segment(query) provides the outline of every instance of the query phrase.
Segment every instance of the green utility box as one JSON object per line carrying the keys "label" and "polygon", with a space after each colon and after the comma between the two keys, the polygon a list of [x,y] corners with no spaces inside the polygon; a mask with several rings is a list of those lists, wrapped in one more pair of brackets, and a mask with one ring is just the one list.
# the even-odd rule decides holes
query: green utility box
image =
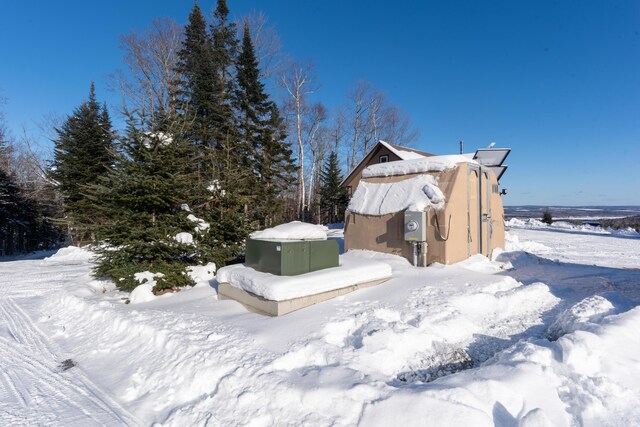
{"label": "green utility box", "polygon": [[337,241],[331,240],[267,240],[247,239],[246,246],[245,265],[258,271],[285,276],[292,276],[338,266],[339,252]]}

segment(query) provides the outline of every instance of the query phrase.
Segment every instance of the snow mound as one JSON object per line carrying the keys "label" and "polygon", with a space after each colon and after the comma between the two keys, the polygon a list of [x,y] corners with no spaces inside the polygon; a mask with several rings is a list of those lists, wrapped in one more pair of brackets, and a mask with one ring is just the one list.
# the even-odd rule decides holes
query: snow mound
{"label": "snow mound", "polygon": [[509,227],[524,228],[548,228],[548,225],[534,218],[521,219],[519,218],[512,218],[504,222],[505,226]]}
{"label": "snow mound", "polygon": [[609,229],[612,234],[616,234],[621,236],[640,237],[640,232],[636,231],[635,229],[631,227],[626,227],[628,228],[616,229],[618,230]]}
{"label": "snow mound", "polygon": [[152,301],[157,297],[153,294],[152,290],[155,284],[155,280],[154,282],[148,282],[137,286],[131,293],[129,297],[129,302],[132,304],[137,304]]}
{"label": "snow mound", "polygon": [[294,276],[279,276],[254,270],[241,264],[232,265],[221,268],[218,272],[216,280],[220,283],[228,283],[233,286],[274,301],[280,301],[317,294],[342,288],[360,283],[389,278],[392,276],[392,268],[387,264],[379,261],[359,260],[348,257],[340,257],[340,266]]}
{"label": "snow mound", "polygon": [[215,263],[212,262],[205,265],[191,266],[187,267],[187,274],[195,283],[196,281],[196,286],[208,286],[211,280],[215,278],[216,267]]}
{"label": "snow mound", "polygon": [[264,230],[255,232],[249,236],[253,239],[264,239],[287,240],[327,240],[327,229],[325,226],[306,223],[298,221],[293,221],[293,222],[282,224],[272,228],[268,228]]}
{"label": "snow mound", "polygon": [[69,246],[61,249],[51,256],[44,259],[44,262],[69,263],[75,263],[88,261],[92,260],[95,255],[94,253],[88,250],[81,248],[73,246]]}
{"label": "snow mound", "polygon": [[553,250],[551,248],[540,243],[533,241],[528,240],[523,242],[522,243],[516,235],[509,233],[505,233],[505,246],[507,251],[520,251],[532,253],[537,254],[543,254],[551,252]]}
{"label": "snow mound", "polygon": [[415,425],[417,420],[429,419],[429,425],[436,426],[466,425],[483,426],[600,426],[636,425],[640,415],[638,390],[640,386],[640,366],[637,362],[637,355],[640,350],[640,336],[633,332],[640,328],[640,306],[620,315],[604,317],[590,332],[578,331],[565,335],[555,342],[539,339],[521,340],[498,354],[488,362],[477,368],[441,378],[432,386],[404,387],[378,399],[365,407],[361,419],[361,425],[374,426],[399,425]]}
{"label": "snow mound", "polygon": [[464,295],[453,299],[452,304],[467,318],[478,325],[502,319],[514,318],[529,312],[537,312],[541,309],[550,308],[556,305],[561,300],[552,294],[548,286],[542,282],[524,286],[511,277],[505,277],[501,282],[493,283],[480,292]]}
{"label": "snow mound", "polygon": [[356,189],[348,206],[348,210],[355,213],[366,215],[384,215],[401,211],[406,209],[422,211],[427,207],[441,209],[444,205],[445,198],[442,192],[437,186],[437,181],[435,177],[428,175],[422,175],[416,177],[392,183],[376,183],[361,181]]}
{"label": "snow mound", "polygon": [[594,295],[583,300],[561,313],[547,331],[547,335],[551,340],[555,340],[564,335],[575,331],[588,329],[589,325],[593,325],[600,322],[606,316],[613,313],[615,309],[611,302],[602,296]]}
{"label": "snow mound", "polygon": [[439,172],[455,168],[460,163],[471,163],[476,164],[478,163],[469,157],[464,155],[445,155],[443,156],[435,156],[406,160],[375,164],[368,167],[362,173],[362,178],[396,176],[416,173]]}
{"label": "snow mound", "polygon": [[358,259],[371,260],[379,261],[390,265],[393,271],[400,271],[413,268],[410,262],[404,257],[396,255],[368,250],[356,249],[352,249],[342,255],[341,256],[341,260],[345,260],[352,259],[354,262],[358,262]]}
{"label": "snow mound", "polygon": [[160,273],[153,273],[149,271],[142,272],[134,273],[134,279],[140,283],[131,293],[129,297],[130,304],[134,304],[148,302],[158,298],[153,293],[153,288],[156,284],[155,278],[160,277],[164,277],[164,274]]}

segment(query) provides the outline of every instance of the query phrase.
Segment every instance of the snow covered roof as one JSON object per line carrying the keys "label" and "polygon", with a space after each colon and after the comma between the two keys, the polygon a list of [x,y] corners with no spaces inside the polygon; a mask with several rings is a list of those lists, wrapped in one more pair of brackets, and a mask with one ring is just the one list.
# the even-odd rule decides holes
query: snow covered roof
{"label": "snow covered roof", "polygon": [[365,169],[362,174],[363,178],[377,177],[396,176],[414,173],[439,172],[454,168],[461,163],[468,163],[479,164],[468,155],[463,154],[461,155],[448,155],[427,157],[376,164],[370,166]]}
{"label": "snow covered roof", "polygon": [[440,210],[444,205],[445,198],[442,192],[437,186],[436,177],[429,175],[421,175],[416,177],[392,183],[373,183],[364,181],[360,182],[349,203],[348,210],[355,213],[367,215],[383,215],[398,212],[406,209],[415,210],[422,210],[429,206]]}
{"label": "snow covered roof", "polygon": [[384,141],[380,140],[380,144],[387,148],[390,151],[399,157],[403,160],[426,158],[427,156],[423,154],[398,146],[390,144]]}
{"label": "snow covered roof", "polygon": [[377,144],[373,147],[370,150],[358,164],[354,166],[341,183],[341,186],[350,181],[355,174],[359,174],[362,169],[363,165],[369,164],[375,153],[380,151],[376,149],[382,147],[384,148],[402,160],[408,160],[426,158],[433,155],[432,154],[393,144],[380,140],[379,140]]}

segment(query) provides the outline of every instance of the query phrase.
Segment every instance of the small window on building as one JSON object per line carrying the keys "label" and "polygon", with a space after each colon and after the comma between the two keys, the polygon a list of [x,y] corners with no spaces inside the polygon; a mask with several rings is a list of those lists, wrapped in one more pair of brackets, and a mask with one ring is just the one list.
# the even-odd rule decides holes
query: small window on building
{"label": "small window on building", "polygon": [[379,163],[385,163],[389,161],[389,159],[388,155],[381,155],[379,158]]}
{"label": "small window on building", "polygon": [[350,197],[352,196],[352,188],[353,187],[349,186],[347,187],[346,188],[347,196]]}

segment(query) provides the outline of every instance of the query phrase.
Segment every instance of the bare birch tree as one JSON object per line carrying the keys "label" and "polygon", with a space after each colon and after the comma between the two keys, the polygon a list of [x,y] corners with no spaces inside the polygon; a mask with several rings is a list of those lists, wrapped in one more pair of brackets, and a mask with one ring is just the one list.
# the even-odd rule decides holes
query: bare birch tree
{"label": "bare birch tree", "polygon": [[397,107],[391,106],[385,107],[385,109],[381,119],[381,131],[380,135],[382,139],[390,143],[405,146],[410,146],[415,143],[419,136],[419,130],[412,125],[410,117]]}
{"label": "bare birch tree", "polygon": [[357,164],[380,139],[390,143],[401,145],[410,145],[418,138],[418,131],[412,126],[410,118],[398,108],[391,105],[389,99],[384,93],[365,81],[359,81],[348,94],[348,100],[345,107],[346,130],[349,136],[349,146],[347,150],[347,165],[349,170],[353,169]]}
{"label": "bare birch tree", "polygon": [[323,104],[319,103],[315,103],[309,110],[304,125],[306,136],[306,143],[309,149],[311,156],[311,168],[307,179],[308,183],[307,198],[307,207],[313,206],[315,199],[316,187],[319,173],[326,148],[326,139],[322,127],[327,117],[327,111]]}
{"label": "bare birch tree", "polygon": [[346,132],[346,119],[344,109],[343,107],[338,107],[333,114],[330,132],[332,144],[333,144],[332,150],[338,154],[341,149]]}
{"label": "bare birch tree", "polygon": [[363,81],[358,81],[355,86],[348,94],[348,99],[346,107],[347,115],[349,122],[349,130],[351,143],[349,152],[347,156],[348,169],[353,169],[359,160],[358,155],[360,144],[366,123],[366,118],[367,110],[369,106],[367,100],[368,93],[370,89],[370,83]]}
{"label": "bare birch tree", "polygon": [[303,133],[304,119],[308,111],[308,96],[316,91],[318,87],[314,80],[312,72],[314,67],[309,63],[301,63],[293,61],[289,66],[286,71],[281,74],[280,81],[280,85],[286,92],[289,115],[293,117],[293,120],[289,122],[293,131],[294,144],[297,145],[298,171],[298,209],[300,217],[304,220],[304,214],[306,206],[305,187],[305,137]]}
{"label": "bare birch tree", "polygon": [[173,109],[175,100],[175,90],[177,53],[180,49],[183,36],[182,27],[171,18],[154,18],[150,27],[141,32],[137,31],[121,36],[120,47],[124,52],[123,60],[127,67],[127,71],[119,70],[112,76],[113,86],[122,93],[123,111],[128,112],[134,112],[139,116],[147,120],[152,129],[158,125],[158,116],[168,116]]}

